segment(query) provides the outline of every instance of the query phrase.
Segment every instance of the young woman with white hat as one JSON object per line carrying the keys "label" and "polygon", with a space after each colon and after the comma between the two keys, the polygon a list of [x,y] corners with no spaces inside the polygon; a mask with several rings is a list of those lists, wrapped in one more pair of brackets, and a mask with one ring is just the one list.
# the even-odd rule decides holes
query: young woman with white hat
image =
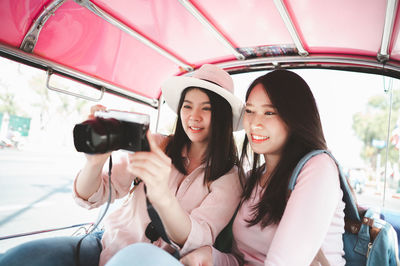
{"label": "young woman with white hat", "polygon": [[[103,265],[122,248],[137,242],[151,242],[145,232],[151,221],[147,212],[145,186],[148,198],[160,217],[168,237],[182,255],[202,246],[212,244],[219,233],[226,225],[232,216],[240,199],[242,188],[238,176],[236,148],[232,131],[238,129],[243,103],[233,95],[233,81],[228,73],[214,65],[206,64],[196,71],[189,77],[171,77],[162,86],[162,93],[167,104],[177,112],[178,117],[175,132],[171,137],[147,134],[151,152],[137,152],[119,159],[113,157],[113,165],[111,177],[112,200],[126,196],[135,177],[139,177],[143,182],[138,184],[132,196],[118,209],[106,217],[104,234],[98,238],[86,237],[80,244],[80,258],[84,261],[84,265]],[[109,154],[88,155],[86,163],[76,178],[74,185],[74,193],[77,203],[87,208],[97,208],[107,201],[109,193],[108,168],[104,166]],[[71,247],[75,247],[80,238],[63,237],[49,246],[45,240],[30,243],[13,251],[11,257],[20,257],[16,263],[21,266],[21,254],[29,254],[33,249],[35,256],[29,255],[28,265],[75,265],[73,253],[74,248],[65,248],[66,244]],[[153,244],[170,252],[174,249],[159,237]],[[104,107],[96,107],[91,110],[93,112]],[[41,252],[38,247],[46,250],[51,252]],[[67,262],[60,262],[60,256]]]}

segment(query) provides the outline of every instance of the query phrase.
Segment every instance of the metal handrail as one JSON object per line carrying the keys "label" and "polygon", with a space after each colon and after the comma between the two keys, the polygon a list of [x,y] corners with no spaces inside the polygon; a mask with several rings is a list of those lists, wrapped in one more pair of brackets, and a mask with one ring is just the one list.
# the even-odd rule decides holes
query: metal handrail
{"label": "metal handrail", "polygon": [[97,98],[92,97],[77,93],[71,92],[67,90],[55,87],[50,85],[50,78],[53,73],[54,72],[50,69],[48,69],[47,72],[46,87],[50,90],[51,90],[62,93],[80,98],[87,100],[98,102],[99,101],[103,98],[105,90],[104,86],[100,88],[101,93],[99,97]]}
{"label": "metal handrail", "polygon": [[26,52],[32,53],[35,47],[39,37],[40,32],[44,25],[47,21],[55,12],[66,0],[55,0],[49,4],[38,16],[34,21],[30,28],[26,34],[20,46],[20,49]]}
{"label": "metal handrail", "polygon": [[124,97],[150,106],[154,108],[158,108],[158,100],[141,95],[115,85],[109,82],[107,82],[96,77],[90,76],[84,73],[66,66],[53,62],[52,62],[37,55],[25,52],[19,49],[2,44],[0,44],[0,55],[22,63],[27,64],[40,69],[45,70],[52,69],[54,73],[62,75],[81,82],[85,82],[89,84],[94,87],[104,87],[106,91],[115,93],[124,96]]}

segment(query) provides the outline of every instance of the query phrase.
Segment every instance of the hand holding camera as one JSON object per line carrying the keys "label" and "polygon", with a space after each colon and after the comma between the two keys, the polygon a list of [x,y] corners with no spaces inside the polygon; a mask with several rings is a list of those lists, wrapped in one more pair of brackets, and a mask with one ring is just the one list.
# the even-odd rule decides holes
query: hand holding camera
{"label": "hand holding camera", "polygon": [[112,151],[121,149],[129,151],[142,151],[149,150],[146,134],[148,130],[150,120],[148,115],[139,113],[116,111],[113,110],[107,111],[105,107],[100,105],[96,105],[91,108],[91,112],[87,120],[79,124],[75,125],[73,132],[74,144],[77,151],[86,153],[87,162],[79,174],[76,185],[77,192],[82,199],[87,199],[97,190],[100,185],[100,175],[104,164],[110,155]]}
{"label": "hand holding camera", "polygon": [[171,195],[168,185],[168,181],[172,166],[171,160],[157,144],[148,130],[150,118],[147,114],[110,110],[106,110],[104,106],[97,105],[91,108],[91,113],[88,120],[76,125],[73,132],[74,136],[74,143],[77,151],[86,153],[88,161],[92,164],[104,164],[108,157],[111,151],[122,149],[128,151],[134,151],[135,153],[129,155],[129,163],[126,170],[143,180],[147,188],[147,194],[150,200],[154,203],[167,203]]}
{"label": "hand holding camera", "polygon": [[134,175],[140,177],[146,185],[147,189],[147,196],[151,202],[156,208],[162,204],[164,205],[168,205],[170,201],[174,196],[169,188],[169,177],[171,172],[172,166],[171,158],[167,156],[161,148],[157,144],[152,135],[148,131],[147,138],[149,142],[150,152],[137,152],[129,155],[128,171]]}

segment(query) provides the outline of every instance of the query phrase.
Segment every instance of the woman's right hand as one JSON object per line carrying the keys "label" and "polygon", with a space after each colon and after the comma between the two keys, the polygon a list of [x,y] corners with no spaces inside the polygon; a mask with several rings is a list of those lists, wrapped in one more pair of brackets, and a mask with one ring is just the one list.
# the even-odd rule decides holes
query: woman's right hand
{"label": "woman's right hand", "polygon": [[210,246],[203,246],[189,253],[182,258],[181,257],[180,262],[186,266],[213,266],[212,249]]}
{"label": "woman's right hand", "polygon": [[93,119],[95,118],[94,114],[96,113],[94,112],[101,111],[105,111],[108,109],[105,106],[99,104],[92,106],[90,109],[90,113],[87,118],[88,119]]}

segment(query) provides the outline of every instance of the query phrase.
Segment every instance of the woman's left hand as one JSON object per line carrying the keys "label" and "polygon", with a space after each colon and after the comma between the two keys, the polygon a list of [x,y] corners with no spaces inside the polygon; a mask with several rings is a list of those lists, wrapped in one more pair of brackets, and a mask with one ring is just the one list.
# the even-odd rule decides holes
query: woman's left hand
{"label": "woman's left hand", "polygon": [[197,265],[206,266],[211,266],[213,265],[212,252],[212,248],[209,246],[203,246],[191,252],[180,259],[180,262],[186,266],[199,266]]}
{"label": "woman's left hand", "polygon": [[129,155],[128,171],[143,180],[147,189],[147,196],[152,203],[156,205],[166,203],[172,195],[169,189],[168,183],[172,165],[171,160],[156,143],[149,130],[146,135],[150,146],[150,152],[136,152],[133,154]]}

